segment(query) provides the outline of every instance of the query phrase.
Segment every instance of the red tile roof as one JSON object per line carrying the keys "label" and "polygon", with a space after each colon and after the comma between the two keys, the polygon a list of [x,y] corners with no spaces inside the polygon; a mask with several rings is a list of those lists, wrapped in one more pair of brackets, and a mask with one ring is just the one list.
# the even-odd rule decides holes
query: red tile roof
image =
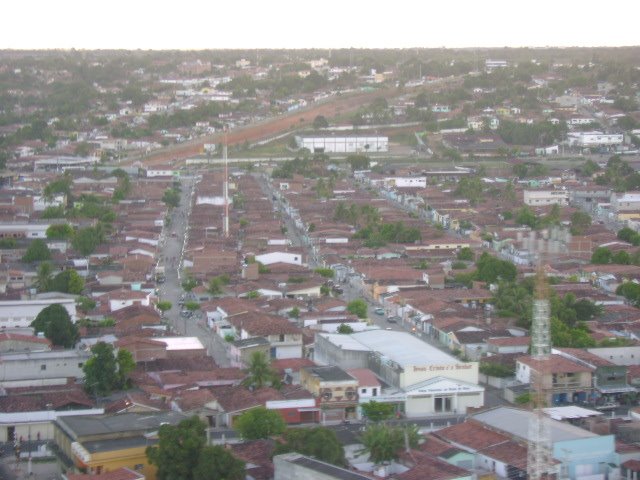
{"label": "red tile roof", "polygon": [[489,429],[474,420],[468,420],[462,423],[436,431],[434,435],[451,443],[461,445],[476,451],[485,449],[497,444],[503,443],[509,440],[507,436]]}
{"label": "red tile roof", "polygon": [[529,367],[538,372],[545,373],[570,373],[591,372],[592,369],[574,362],[559,355],[554,354],[545,360],[538,360],[534,359],[530,356],[523,356],[518,358],[518,361],[529,366]]}
{"label": "red tile roof", "polygon": [[380,382],[372,371],[368,369],[363,368],[359,369],[350,369],[345,371],[357,380],[359,387],[372,387],[376,386],[379,387],[381,386]]}
{"label": "red tile roof", "polygon": [[85,474],[67,474],[66,477],[69,480],[141,480],[145,479],[145,475],[123,467],[116,470],[100,474],[93,475]]}

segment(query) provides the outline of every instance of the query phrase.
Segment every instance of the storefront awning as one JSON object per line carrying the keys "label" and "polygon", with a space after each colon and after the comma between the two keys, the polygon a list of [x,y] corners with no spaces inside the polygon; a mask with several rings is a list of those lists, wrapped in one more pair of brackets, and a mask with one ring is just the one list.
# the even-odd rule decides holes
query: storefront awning
{"label": "storefront awning", "polygon": [[605,394],[624,393],[637,392],[637,389],[629,385],[624,385],[626,386],[610,387],[596,387],[596,388],[600,393]]}

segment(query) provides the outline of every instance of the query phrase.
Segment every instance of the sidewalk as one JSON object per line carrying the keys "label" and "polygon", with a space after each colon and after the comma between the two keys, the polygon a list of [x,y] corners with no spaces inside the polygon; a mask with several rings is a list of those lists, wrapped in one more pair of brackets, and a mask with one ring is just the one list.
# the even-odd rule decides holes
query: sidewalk
{"label": "sidewalk", "polygon": [[39,480],[57,480],[61,478],[61,474],[58,463],[54,460],[45,462],[31,461],[31,475],[29,475],[29,467],[27,458],[21,458],[20,464],[16,464],[15,456],[9,454],[3,456],[0,460],[0,478],[8,480],[36,479]]}

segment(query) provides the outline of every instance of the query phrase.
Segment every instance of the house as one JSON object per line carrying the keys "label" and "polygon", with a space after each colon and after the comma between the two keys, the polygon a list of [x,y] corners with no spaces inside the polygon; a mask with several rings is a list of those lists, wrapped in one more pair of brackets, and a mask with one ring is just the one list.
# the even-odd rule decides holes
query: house
{"label": "house", "polygon": [[57,418],[69,415],[98,415],[104,413],[104,409],[95,407],[94,403],[80,386],[71,382],[67,384],[52,386],[21,387],[4,389],[4,395],[0,397],[0,442],[8,442],[34,440],[53,440],[53,423]]}
{"label": "house", "polygon": [[363,403],[367,403],[371,401],[376,401],[382,394],[382,385],[373,372],[368,369],[349,369],[345,371],[358,381],[358,399],[359,403],[357,411],[357,418],[362,418],[362,411],[361,406]]}
{"label": "house", "polygon": [[65,384],[69,378],[76,380],[84,378],[83,366],[90,357],[90,352],[74,350],[56,350],[54,351],[44,351],[0,354],[0,386],[7,388],[22,386],[60,385]]}
{"label": "house", "polygon": [[87,474],[79,474],[67,473],[62,475],[63,480],[144,480],[147,478],[141,473],[125,467],[95,475]]}
{"label": "house", "polygon": [[355,418],[358,401],[358,380],[337,366],[312,366],[302,368],[300,372],[301,385],[317,397],[322,416],[321,420],[322,424],[339,422],[351,418]]}
{"label": "house", "polygon": [[525,354],[528,352],[531,341],[530,336],[516,336],[512,337],[499,337],[489,338],[487,341],[487,351],[488,355],[521,353],[521,354]]}
{"label": "house", "polygon": [[554,205],[567,206],[569,202],[569,192],[565,190],[524,190],[524,204],[531,206],[541,206]]}
{"label": "house", "polygon": [[593,396],[593,400],[597,401],[599,396],[604,401],[616,401],[621,396],[631,393],[635,393],[637,389],[627,383],[628,367],[625,365],[617,365],[586,350],[574,348],[553,348],[552,352],[581,365],[584,365],[592,370],[593,385],[594,389]]}
{"label": "house", "polygon": [[523,384],[530,384],[532,375],[540,375],[545,398],[548,405],[556,405],[568,402],[585,402],[593,395],[592,369],[558,354],[553,354],[545,359],[537,359],[531,356],[524,356],[517,359],[516,364],[516,379]]}
{"label": "house", "polygon": [[[554,473],[559,474],[558,468],[563,468],[563,475],[572,480],[581,478],[590,475],[606,478],[615,475],[616,468],[620,466],[616,464],[615,437],[611,434],[599,435],[566,422],[545,418],[548,433],[551,443],[551,454],[555,462],[553,467]],[[477,422],[494,432],[499,433],[522,445],[526,445],[533,440],[530,435],[534,432],[528,428],[535,413],[531,411],[502,406],[474,414],[465,424]],[[472,434],[466,438],[475,438]],[[465,442],[461,437],[458,442]]]}
{"label": "house", "polygon": [[60,296],[62,294],[56,293],[59,297],[45,298],[37,298],[25,300],[4,300],[0,301],[0,328],[28,328],[40,312],[45,308],[53,304],[61,304],[67,311],[73,323],[76,321],[76,304],[74,296]]}
{"label": "house", "polygon": [[31,351],[50,351],[52,346],[51,341],[44,337],[3,332],[4,333],[0,333],[0,353],[5,353]]}
{"label": "house", "polygon": [[302,358],[302,331],[283,317],[255,312],[245,312],[240,314],[225,318],[236,329],[236,336],[242,339],[246,339],[256,337],[263,337],[268,340],[270,347],[270,357],[279,359],[288,358]]}
{"label": "house", "polygon": [[120,289],[103,294],[98,297],[99,301],[103,302],[107,302],[109,312],[114,312],[121,309],[135,305],[148,306],[150,305],[151,293],[138,290],[138,291],[122,289]]}
{"label": "house", "polygon": [[81,416],[70,416],[56,419],[54,426],[54,440],[58,457],[70,470],[78,472],[83,471],[92,474],[102,474],[124,467],[141,473],[149,480],[156,480],[156,467],[150,464],[146,455],[146,448],[157,443],[157,432],[162,424],[176,425],[189,416],[176,412],[162,412],[158,413],[128,413],[116,415]]}
{"label": "house", "polygon": [[312,458],[294,452],[285,454],[277,455],[273,457],[274,471],[274,480],[289,480],[293,479],[308,480],[370,480],[371,477],[364,475]]}
{"label": "house", "polygon": [[228,355],[232,367],[245,368],[247,365],[251,356],[255,352],[260,352],[264,353],[266,357],[270,357],[270,343],[266,338],[260,337],[252,337],[246,339],[236,340],[230,343],[228,349]]}

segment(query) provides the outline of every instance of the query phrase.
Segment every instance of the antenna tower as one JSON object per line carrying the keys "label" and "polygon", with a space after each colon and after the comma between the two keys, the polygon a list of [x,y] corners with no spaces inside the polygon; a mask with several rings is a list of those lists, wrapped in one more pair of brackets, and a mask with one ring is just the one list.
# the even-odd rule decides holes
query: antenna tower
{"label": "antenna tower", "polygon": [[538,258],[531,330],[531,355],[535,368],[530,369],[530,395],[534,410],[529,426],[527,473],[529,480],[539,480],[550,473],[552,468],[552,447],[548,420],[543,411],[547,397],[544,385],[544,373],[551,361],[550,314],[549,294],[543,267],[544,263],[543,249],[538,254]]}

